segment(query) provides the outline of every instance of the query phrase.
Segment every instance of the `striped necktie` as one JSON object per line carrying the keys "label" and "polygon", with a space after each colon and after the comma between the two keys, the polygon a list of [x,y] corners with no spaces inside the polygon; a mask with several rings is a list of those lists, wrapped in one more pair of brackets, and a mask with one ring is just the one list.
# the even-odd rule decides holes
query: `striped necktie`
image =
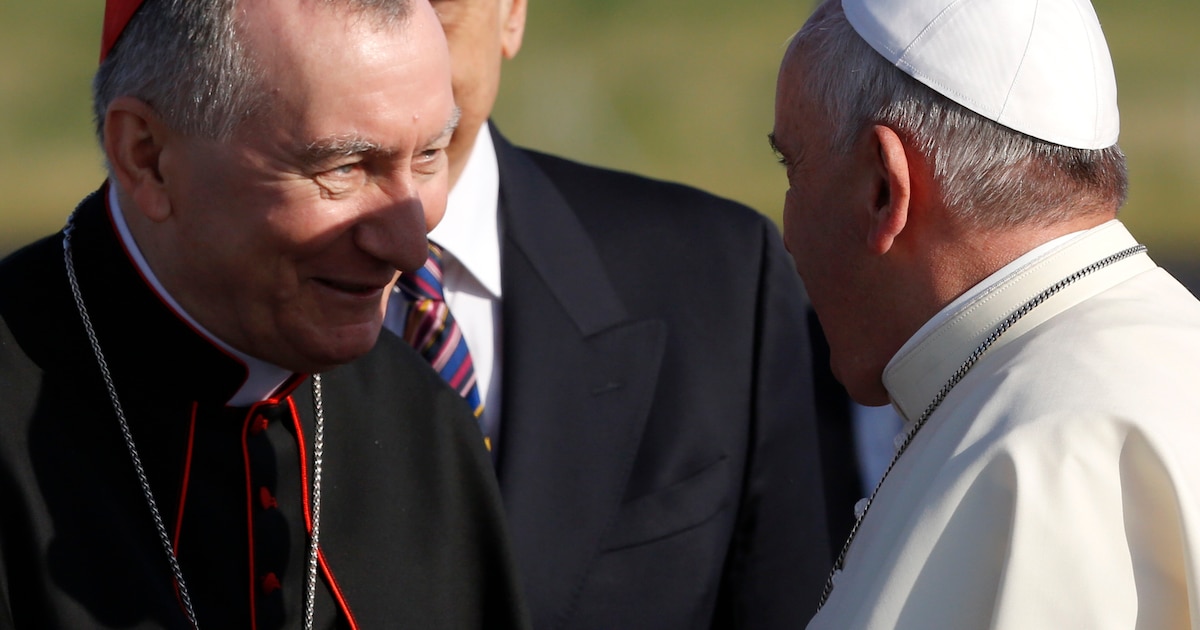
{"label": "striped necktie", "polygon": [[430,241],[429,256],[423,268],[411,273],[402,273],[393,290],[403,294],[409,304],[402,337],[426,359],[448,384],[466,399],[478,419],[483,411],[472,360],[465,340],[444,299],[441,262],[443,253],[440,247]]}

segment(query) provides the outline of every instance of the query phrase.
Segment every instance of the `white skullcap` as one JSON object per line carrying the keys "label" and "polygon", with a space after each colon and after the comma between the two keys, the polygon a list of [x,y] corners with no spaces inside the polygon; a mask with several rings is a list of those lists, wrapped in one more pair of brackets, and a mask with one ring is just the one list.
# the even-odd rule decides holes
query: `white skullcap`
{"label": "white skullcap", "polygon": [[1096,13],[1088,0],[841,0],[848,22],[869,45],[904,72],[950,99],[987,118],[1015,130],[1052,143],[1080,149],[1100,149],[1115,145],[1120,127],[1112,62]]}

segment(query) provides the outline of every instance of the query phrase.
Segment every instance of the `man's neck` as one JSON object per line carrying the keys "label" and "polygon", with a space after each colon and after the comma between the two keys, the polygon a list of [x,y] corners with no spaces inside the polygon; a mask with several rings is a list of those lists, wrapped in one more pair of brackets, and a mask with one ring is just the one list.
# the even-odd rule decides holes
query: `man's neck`
{"label": "man's neck", "polygon": [[162,284],[144,255],[135,238],[122,206],[131,203],[128,196],[121,195],[116,183],[110,183],[108,202],[110,213],[123,245],[131,260],[156,294],[174,313],[200,335],[247,367],[247,378],[242,387],[227,404],[231,406],[245,406],[267,398],[292,376],[293,372],[243,353],[217,337],[197,321],[182,307]]}
{"label": "man's neck", "polygon": [[973,226],[950,227],[948,220],[939,227],[936,234],[926,234],[908,251],[913,252],[903,263],[890,269],[886,282],[877,284],[879,294],[873,312],[887,313],[887,317],[877,321],[869,354],[859,361],[865,366],[859,374],[879,374],[861,382],[872,384],[859,390],[856,399],[867,404],[882,404],[888,397],[882,381],[883,368],[909,339],[946,308],[989,277],[1026,254],[1060,237],[1093,228],[1116,218],[1114,211],[1090,214],[1043,226],[1035,225],[984,230]]}
{"label": "man's neck", "polygon": [[918,327],[947,305],[980,282],[1013,261],[1042,245],[1065,235],[1090,229],[1115,218],[1115,211],[1078,216],[1049,225],[1035,225],[984,230],[968,227],[948,236],[940,248],[936,245],[930,248],[935,257],[931,259],[929,280],[932,300],[928,307],[928,317],[917,323]]}

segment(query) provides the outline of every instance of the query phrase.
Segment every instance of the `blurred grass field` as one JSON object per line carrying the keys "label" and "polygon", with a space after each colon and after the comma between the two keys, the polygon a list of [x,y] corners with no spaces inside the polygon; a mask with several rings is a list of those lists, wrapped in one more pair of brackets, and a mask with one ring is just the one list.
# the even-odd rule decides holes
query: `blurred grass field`
{"label": "blurred grass field", "polygon": [[[591,162],[693,184],[745,203],[778,220],[785,186],[784,176],[764,141],[771,128],[775,74],[789,36],[804,21],[814,3],[804,0],[763,0],[737,4],[712,0],[532,0],[524,50],[508,65],[494,120],[517,143]],[[98,185],[103,176],[89,111],[89,79],[95,67],[103,2],[99,0],[43,0],[37,3],[4,0],[0,7],[0,235],[0,252],[58,228],[79,199]],[[1185,259],[1200,254],[1200,31],[1200,2],[1193,0],[1095,0],[1115,61],[1122,114],[1121,145],[1130,157],[1132,188],[1123,216],[1133,231],[1160,256]]]}

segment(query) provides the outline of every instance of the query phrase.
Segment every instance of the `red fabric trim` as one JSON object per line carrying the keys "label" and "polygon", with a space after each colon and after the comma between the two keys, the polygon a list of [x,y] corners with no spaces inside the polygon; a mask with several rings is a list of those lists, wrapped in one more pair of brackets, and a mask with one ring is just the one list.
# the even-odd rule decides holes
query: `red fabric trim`
{"label": "red fabric trim", "polygon": [[194,437],[198,408],[198,402],[193,402],[191,410],[183,476],[181,486],[173,544],[173,551],[178,555],[181,532],[190,477],[190,470],[192,466],[192,460],[194,449]]}
{"label": "red fabric trim", "polygon": [[241,435],[246,486],[245,487],[247,527],[248,540],[249,592],[250,626],[252,630],[257,628],[256,595],[257,583],[254,556],[255,548],[253,526],[253,493],[248,448],[246,436],[250,426],[257,414],[262,402],[251,406],[245,418]]}
{"label": "red fabric trim", "polygon": [[[312,530],[312,520],[310,504],[311,492],[309,488],[309,481],[307,457],[307,447],[299,415],[295,405],[294,399],[289,396],[286,401],[292,416],[300,458],[302,492],[302,503],[307,535],[311,536]],[[333,575],[329,567],[322,548],[318,547],[318,563],[321,568],[336,602],[348,620],[350,627],[354,630],[359,630],[358,625],[341,589]]]}
{"label": "red fabric trim", "polygon": [[328,582],[333,595],[338,605],[347,618],[349,625],[352,630],[359,630],[359,627],[346,599],[329,566],[323,550],[318,548],[318,563]]}
{"label": "red fabric trim", "polygon": [[[178,560],[182,526],[185,510],[186,499],[190,478],[190,472],[194,447],[194,433],[198,408],[198,403],[193,401],[191,411],[183,474],[181,484],[174,535],[172,542],[172,550]],[[179,587],[178,581],[172,576],[173,585],[179,606],[187,614]]]}
{"label": "red fabric trim", "polygon": [[307,455],[307,448],[302,425],[293,398],[289,395],[285,401],[288,406],[295,432],[297,443],[297,450],[299,457],[302,494],[301,499],[306,529],[306,533],[311,535],[312,528],[310,506],[310,494]]}
{"label": "red fabric trim", "polygon": [[[309,375],[305,374],[293,374],[289,379],[284,382],[277,390],[266,402],[275,405],[283,404],[287,399],[290,403],[290,397],[294,391]],[[294,417],[296,417],[295,412],[294,405],[292,405],[292,412]]]}

